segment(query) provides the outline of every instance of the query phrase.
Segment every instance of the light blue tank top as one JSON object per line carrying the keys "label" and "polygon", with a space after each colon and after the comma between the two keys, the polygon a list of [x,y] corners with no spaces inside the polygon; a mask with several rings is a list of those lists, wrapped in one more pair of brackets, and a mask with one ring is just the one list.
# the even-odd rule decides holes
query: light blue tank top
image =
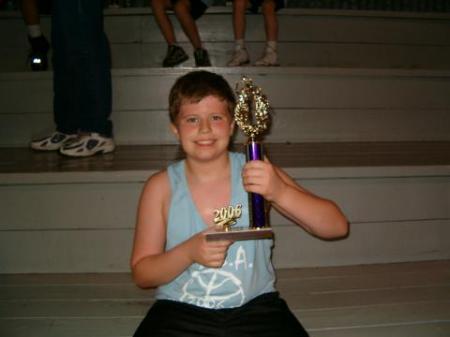
{"label": "light blue tank top", "polygon": [[[275,277],[271,259],[271,251],[273,243],[272,239],[239,241],[230,245],[225,263],[220,269],[210,268],[194,263],[170,283],[160,286],[156,293],[156,299],[166,299],[183,302],[207,308],[217,309],[238,307],[262,294],[275,291],[274,285]],[[171,198],[167,228],[166,250],[169,250],[207,227],[196,208],[187,185],[185,173],[185,162],[181,161],[167,167],[171,186]],[[237,222],[236,226],[249,227],[248,209],[248,196],[243,187],[241,175],[242,168],[245,163],[245,155],[230,152],[230,156],[232,192],[232,205],[242,204],[242,215]]]}

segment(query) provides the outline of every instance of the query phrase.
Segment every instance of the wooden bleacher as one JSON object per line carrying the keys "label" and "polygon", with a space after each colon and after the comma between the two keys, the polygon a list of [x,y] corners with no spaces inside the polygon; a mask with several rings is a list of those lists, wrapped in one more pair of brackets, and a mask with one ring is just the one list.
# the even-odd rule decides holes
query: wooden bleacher
{"label": "wooden bleacher", "polygon": [[[232,49],[230,8],[215,7],[199,21],[200,32],[211,54],[215,70],[234,84],[243,73],[249,75],[268,95],[274,107],[274,124],[266,142],[271,159],[292,175],[298,182],[312,191],[334,200],[341,206],[351,222],[349,238],[330,242],[315,239],[274,213],[271,220],[276,234],[274,258],[280,292],[312,337],[445,337],[450,336],[450,78],[450,14],[289,8],[280,12],[281,37],[280,42],[281,67],[268,69],[251,67],[232,69],[223,67]],[[128,266],[137,200],[146,177],[181,156],[176,143],[167,128],[167,92],[176,77],[192,69],[190,61],[183,67],[172,69],[158,68],[166,48],[147,8],[106,10],[105,24],[113,52],[114,126],[118,149],[114,154],[81,159],[66,158],[54,153],[34,153],[27,148],[28,139],[52,128],[52,72],[32,73],[27,71],[24,61],[27,48],[23,25],[19,13],[0,13],[0,36],[3,42],[0,70],[0,336],[23,337],[130,336],[153,301],[153,290],[139,290],[131,281]],[[248,38],[253,60],[263,47],[262,17],[250,15]],[[187,42],[176,26],[181,43],[189,49]],[[48,17],[43,17],[44,31],[49,29]],[[237,135],[236,143],[241,144],[242,136]]]}

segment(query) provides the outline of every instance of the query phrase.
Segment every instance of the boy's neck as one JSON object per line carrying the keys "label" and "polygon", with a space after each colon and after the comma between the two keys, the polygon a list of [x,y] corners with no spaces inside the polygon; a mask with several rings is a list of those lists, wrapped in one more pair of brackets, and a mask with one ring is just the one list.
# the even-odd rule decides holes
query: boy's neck
{"label": "boy's neck", "polygon": [[195,161],[188,158],[186,160],[186,170],[188,175],[193,179],[200,182],[204,182],[213,181],[225,177],[229,175],[229,166],[230,162],[229,158],[228,153],[226,155],[213,161],[203,162]]}

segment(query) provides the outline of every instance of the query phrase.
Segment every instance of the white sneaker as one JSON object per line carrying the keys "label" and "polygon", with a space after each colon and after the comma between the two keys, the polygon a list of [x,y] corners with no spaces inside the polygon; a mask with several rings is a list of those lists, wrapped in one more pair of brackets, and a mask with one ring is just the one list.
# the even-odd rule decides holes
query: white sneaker
{"label": "white sneaker", "polygon": [[255,62],[255,66],[279,66],[277,54],[276,50],[269,47],[266,47],[264,56],[260,59]]}
{"label": "white sneaker", "polygon": [[115,144],[112,138],[104,137],[96,133],[91,133],[89,134],[81,135],[75,140],[67,144],[60,148],[60,152],[61,154],[73,157],[85,157],[92,156],[98,153],[106,154],[112,152],[115,148]]}
{"label": "white sneaker", "polygon": [[233,67],[245,65],[250,63],[250,60],[249,55],[246,49],[247,48],[238,48],[240,49],[235,49],[232,59],[228,62],[227,66],[229,67]]}
{"label": "white sneaker", "polygon": [[32,149],[40,151],[52,151],[57,150],[69,142],[77,138],[77,134],[67,134],[57,131],[55,131],[50,135],[40,139],[31,141],[30,146]]}

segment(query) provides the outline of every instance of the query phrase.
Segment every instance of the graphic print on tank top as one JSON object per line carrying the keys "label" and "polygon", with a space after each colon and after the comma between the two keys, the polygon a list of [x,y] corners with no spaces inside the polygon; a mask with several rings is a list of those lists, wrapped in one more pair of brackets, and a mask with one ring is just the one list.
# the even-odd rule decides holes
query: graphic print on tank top
{"label": "graphic print on tank top", "polygon": [[[219,269],[207,268],[199,266],[198,270],[194,271],[191,279],[186,282],[182,288],[183,294],[180,301],[199,306],[209,308],[228,308],[232,304],[238,303],[239,306],[244,304],[246,296],[240,279],[232,272]],[[239,245],[234,261],[225,260],[224,267],[230,267],[237,270],[241,268],[245,270],[253,267],[253,263],[248,263],[245,250],[242,245]],[[203,289],[203,293],[196,294],[198,288]],[[227,288],[227,292],[222,291],[223,286]]]}

